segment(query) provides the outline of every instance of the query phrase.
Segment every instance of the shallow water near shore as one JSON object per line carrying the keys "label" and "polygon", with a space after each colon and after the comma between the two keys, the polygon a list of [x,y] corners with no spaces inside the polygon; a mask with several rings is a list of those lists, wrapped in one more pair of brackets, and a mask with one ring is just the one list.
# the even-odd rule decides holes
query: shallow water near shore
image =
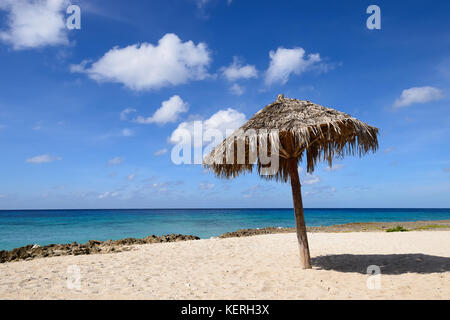
{"label": "shallow water near shore", "polygon": [[[68,210],[0,211],[0,250],[9,250],[30,244],[44,245],[76,242],[84,243],[90,240],[116,240],[130,237],[143,238],[149,235],[178,234],[188,234],[197,236],[201,238],[208,238],[239,229],[256,228],[262,228],[267,226],[286,227],[294,227],[295,223],[292,209],[136,209],[134,210]],[[380,222],[445,220],[450,219],[450,209],[305,209],[306,221],[308,226],[326,226],[356,222]]]}

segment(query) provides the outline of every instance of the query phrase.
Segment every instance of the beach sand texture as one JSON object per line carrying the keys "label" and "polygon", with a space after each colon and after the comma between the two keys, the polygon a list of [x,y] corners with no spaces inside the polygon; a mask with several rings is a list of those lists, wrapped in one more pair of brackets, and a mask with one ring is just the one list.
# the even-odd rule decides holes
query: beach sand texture
{"label": "beach sand texture", "polygon": [[[0,264],[0,298],[5,299],[271,299],[450,299],[450,231],[398,233],[309,233],[314,270],[299,270],[298,246],[295,234],[275,234],[238,238],[216,239],[135,246],[131,251],[109,254],[77,256],[64,256]],[[368,289],[367,282],[369,278],[369,287],[377,287],[378,278],[367,275],[368,265],[379,265],[382,271],[378,289]],[[80,281],[76,282],[78,269],[80,273]]]}

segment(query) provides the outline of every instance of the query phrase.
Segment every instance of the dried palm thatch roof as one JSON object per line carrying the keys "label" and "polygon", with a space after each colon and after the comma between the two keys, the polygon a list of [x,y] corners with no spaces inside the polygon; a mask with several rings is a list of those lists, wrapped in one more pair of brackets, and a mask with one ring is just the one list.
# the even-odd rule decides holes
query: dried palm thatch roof
{"label": "dried palm thatch roof", "polygon": [[[204,166],[213,170],[218,177],[233,178],[243,173],[252,171],[254,166],[258,167],[258,172],[263,178],[287,181],[288,177],[287,163],[288,159],[295,159],[299,162],[306,158],[308,172],[313,173],[317,162],[325,160],[332,166],[333,158],[357,154],[361,156],[371,151],[375,152],[378,148],[378,129],[360,121],[345,113],[321,106],[308,101],[286,98],[280,94],[276,101],[270,104],[258,112],[251,119],[214,149],[204,159]],[[279,160],[279,165],[277,170],[268,174],[264,169],[268,165],[262,161],[261,147],[268,148],[267,156],[277,156]],[[244,150],[245,159],[239,157],[239,150]],[[246,149],[238,149],[239,142]]]}

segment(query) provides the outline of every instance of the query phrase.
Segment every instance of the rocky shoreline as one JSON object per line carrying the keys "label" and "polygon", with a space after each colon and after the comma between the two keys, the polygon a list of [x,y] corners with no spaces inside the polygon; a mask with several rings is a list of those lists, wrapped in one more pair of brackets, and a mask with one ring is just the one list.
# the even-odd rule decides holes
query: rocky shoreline
{"label": "rocky shoreline", "polygon": [[[28,261],[33,259],[58,256],[73,255],[83,255],[112,253],[131,250],[133,245],[151,244],[173,242],[195,240],[200,240],[200,238],[195,236],[190,235],[170,234],[171,235],[157,236],[153,235],[141,239],[131,238],[116,240],[100,241],[92,240],[84,244],[79,244],[75,242],[71,244],[55,244],[44,246],[34,245],[30,245],[8,251],[0,251],[0,263],[10,262],[24,260]],[[443,220],[439,221],[396,222],[358,223],[352,223],[340,225],[313,227],[308,227],[307,230],[312,233],[334,233],[357,232],[386,232],[388,229],[400,226],[409,231],[427,231],[450,230],[450,220]],[[244,237],[268,234],[291,233],[296,232],[295,228],[267,227],[266,228],[250,229],[243,229],[223,234],[217,238],[225,238]]]}
{"label": "rocky shoreline", "polygon": [[45,246],[34,245],[30,245],[23,247],[14,249],[10,251],[0,251],[0,263],[13,262],[11,261],[29,260],[47,257],[71,255],[80,255],[99,254],[112,253],[131,250],[130,246],[135,245],[162,243],[195,240],[199,240],[200,238],[190,235],[171,234],[158,237],[153,235],[142,239],[131,238],[116,240],[100,241],[92,240],[84,244],[79,244],[75,242],[71,244],[53,244]]}
{"label": "rocky shoreline", "polygon": [[[307,227],[307,231],[311,233],[333,233],[356,232],[385,232],[390,229],[400,226],[409,231],[450,231],[450,220],[441,220],[439,221],[426,221],[404,222],[385,222],[363,223],[351,223],[339,225],[312,227]],[[223,234],[218,238],[244,237],[258,235],[268,234],[291,233],[296,232],[295,228],[267,227],[266,228],[254,229],[243,229]]]}

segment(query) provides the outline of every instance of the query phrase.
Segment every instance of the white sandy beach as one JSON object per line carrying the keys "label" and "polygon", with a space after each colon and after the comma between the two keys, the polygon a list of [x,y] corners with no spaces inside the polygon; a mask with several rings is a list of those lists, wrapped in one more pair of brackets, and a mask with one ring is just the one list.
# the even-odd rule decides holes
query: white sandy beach
{"label": "white sandy beach", "polygon": [[[0,264],[0,298],[5,299],[450,299],[450,231],[434,231],[430,232],[385,233],[311,233],[309,237],[314,270],[299,270],[297,243],[295,234],[277,234],[238,238],[204,240],[136,246],[132,251],[109,254],[57,257]],[[379,289],[368,289],[366,269],[370,265],[380,265],[382,272]],[[73,265],[80,267],[80,288],[69,289],[66,283],[77,285],[72,280]]]}

